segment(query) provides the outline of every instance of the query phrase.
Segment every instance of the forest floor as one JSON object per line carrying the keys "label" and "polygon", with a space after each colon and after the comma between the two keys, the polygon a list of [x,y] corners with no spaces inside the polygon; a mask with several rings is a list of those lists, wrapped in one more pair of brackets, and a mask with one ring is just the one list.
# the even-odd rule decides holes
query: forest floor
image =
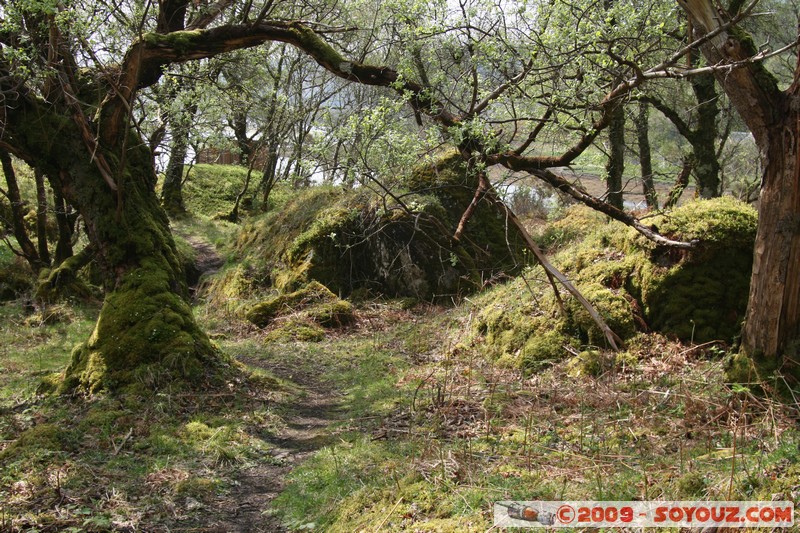
{"label": "forest floor", "polygon": [[[500,500],[793,499],[800,498],[800,437],[797,403],[765,398],[749,388],[724,383],[720,346],[683,344],[653,333],[640,334],[629,343],[626,362],[589,376],[573,374],[564,362],[530,373],[503,366],[483,353],[473,328],[480,301],[467,299],[451,309],[401,301],[366,301],[357,306],[355,324],[328,332],[322,341],[268,340],[269,330],[259,330],[232,313],[198,303],[195,315],[237,369],[222,387],[205,391],[164,390],[145,398],[99,395],[92,398],[56,398],[36,394],[42,378],[67,366],[72,348],[91,333],[98,309],[90,305],[59,306],[55,319],[33,320],[20,301],[0,306],[0,531],[268,532],[273,531],[484,531],[492,529],[492,502]],[[181,227],[208,273],[219,267],[218,248],[230,237],[188,225]]]}

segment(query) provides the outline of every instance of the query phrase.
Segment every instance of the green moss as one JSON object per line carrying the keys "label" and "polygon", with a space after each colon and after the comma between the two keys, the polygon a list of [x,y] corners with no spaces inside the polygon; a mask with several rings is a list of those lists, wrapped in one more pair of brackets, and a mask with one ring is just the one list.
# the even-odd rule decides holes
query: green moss
{"label": "green moss", "polygon": [[610,368],[609,361],[606,355],[598,350],[586,350],[581,352],[576,356],[572,357],[567,363],[567,372],[571,377],[590,376],[598,377]]}
{"label": "green moss", "polygon": [[[247,275],[260,287],[276,289],[285,293],[293,292],[312,280],[319,281],[336,293],[345,296],[360,289],[392,297],[405,296],[428,300],[452,301],[454,297],[476,289],[485,280],[499,275],[518,272],[524,262],[523,245],[520,238],[491,204],[482,201],[469,225],[461,243],[453,242],[452,236],[463,212],[470,205],[478,179],[469,175],[457,158],[447,155],[420,165],[411,176],[403,179],[408,192],[402,195],[405,206],[395,205],[365,189],[344,192],[326,187],[313,187],[298,194],[281,209],[258,218],[243,227],[236,244],[237,260],[249,264]],[[216,286],[211,287],[211,299],[215,298]]]}
{"label": "green moss", "polygon": [[341,327],[353,323],[355,319],[354,308],[349,302],[342,300],[336,300],[338,301],[321,303],[314,306],[307,311],[308,316],[315,322],[325,327]]}
{"label": "green moss", "polygon": [[699,472],[688,472],[680,477],[677,481],[678,496],[686,499],[701,498],[706,497],[707,495],[708,482],[703,474]]}
{"label": "green moss", "polygon": [[523,368],[529,371],[538,371],[543,367],[563,359],[567,351],[564,346],[571,344],[569,338],[558,330],[553,329],[544,331],[540,330],[533,334],[526,342],[521,351],[521,363]]}
{"label": "green moss", "polygon": [[4,301],[13,300],[31,291],[35,277],[27,263],[19,258],[12,258],[0,265],[0,301]]}
{"label": "green moss", "polygon": [[192,476],[184,480],[178,481],[174,487],[174,493],[178,496],[189,497],[202,500],[214,495],[218,486],[218,482],[212,479]]}
{"label": "green moss", "polygon": [[[635,327],[633,315],[629,302],[623,295],[624,291],[615,291],[599,283],[579,284],[578,289],[604,319],[611,330],[624,339],[631,337],[635,332]],[[604,334],[586,310],[574,299],[570,299],[569,302],[571,322],[584,338],[588,344],[595,346],[606,347],[607,341]]]}
{"label": "green moss", "polygon": [[91,393],[105,388],[112,389],[128,384],[139,383],[149,387],[158,387],[176,379],[198,382],[208,374],[223,358],[195,322],[189,304],[173,291],[169,271],[157,267],[157,259],[149,258],[142,260],[142,266],[128,273],[119,287],[107,295],[94,331],[89,340],[74,351],[62,390],[83,386]]}
{"label": "green moss", "polygon": [[312,321],[300,318],[296,319],[290,319],[268,333],[264,338],[265,342],[285,342],[290,341],[313,342],[318,342],[324,340],[325,336],[325,330],[319,325]]}
{"label": "green moss", "polygon": [[[728,197],[694,202],[651,220],[660,231],[675,238],[687,240],[699,239],[698,248],[689,253],[659,248],[618,222],[608,222],[582,206],[569,209],[565,217],[554,224],[564,238],[558,241],[560,247],[553,260],[596,309],[612,330],[624,340],[631,338],[640,330],[655,330],[686,341],[704,342],[718,339],[729,341],[737,336],[747,300],[757,213],[750,207]],[[485,344],[491,356],[514,360],[530,371],[539,369],[542,361],[558,360],[566,355],[563,345],[607,347],[605,337],[582,306],[571,297],[565,297],[566,315],[562,315],[548,286],[542,283],[535,285],[516,279],[503,286],[497,287],[478,300],[479,310],[473,331]],[[543,273],[538,268],[525,273],[528,279],[543,279]]]}
{"label": "green moss", "polygon": [[23,455],[33,456],[40,452],[55,451],[62,451],[68,443],[67,434],[63,429],[54,424],[39,424],[21,433],[15,441],[5,449],[0,452],[0,460],[10,460]]}
{"label": "green moss", "polygon": [[203,35],[203,30],[185,30],[183,31],[175,31],[165,34],[161,34],[153,32],[146,33],[142,36],[142,40],[150,47],[169,49],[173,49],[180,54],[185,53],[195,48],[198,41]]}

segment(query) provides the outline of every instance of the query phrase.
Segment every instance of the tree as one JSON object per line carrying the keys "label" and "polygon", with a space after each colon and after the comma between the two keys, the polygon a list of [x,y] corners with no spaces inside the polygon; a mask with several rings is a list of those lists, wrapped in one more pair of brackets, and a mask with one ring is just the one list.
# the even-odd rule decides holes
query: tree
{"label": "tree", "polygon": [[743,379],[761,377],[777,370],[796,379],[800,378],[799,352],[800,348],[800,170],[798,141],[800,113],[795,103],[800,95],[800,69],[795,70],[793,83],[786,90],[781,90],[776,79],[758,59],[760,53],[750,36],[735,24],[752,12],[755,2],[744,6],[742,1],[734,0],[725,13],[709,0],[678,0],[695,27],[695,36],[701,40],[700,48],[715,76],[755,138],[760,151],[763,168],[759,209],[759,218],[748,307],[743,331],[741,351],[731,372],[732,377]]}
{"label": "tree", "polygon": [[[113,33],[102,56],[88,38],[94,17],[108,18],[103,2],[85,11],[58,3],[10,4],[4,8],[0,45],[0,90],[4,98],[0,146],[43,172],[63,197],[81,213],[96,259],[104,275],[107,293],[94,333],[75,353],[62,388],[117,388],[131,384],[160,385],[174,378],[200,379],[224,362],[197,324],[187,302],[185,285],[166,216],[155,194],[156,177],[151,149],[136,127],[134,106],[137,92],[158,83],[165,67],[276,41],[292,45],[335,76],[354,83],[391,89],[421,117],[426,115],[482,177],[474,201],[497,200],[484,169],[492,164],[530,173],[579,200],[631,226],[660,245],[686,249],[696,246],[659,235],[633,216],[591,196],[548,169],[571,164],[609,124],[619,101],[647,80],[664,76],[691,47],[671,54],[655,68],[644,71],[636,64],[656,12],[638,12],[633,5],[615,1],[613,8],[633,38],[616,39],[611,43],[577,32],[569,42],[544,19],[522,9],[507,17],[499,6],[479,0],[460,6],[463,25],[444,16],[447,27],[424,35],[443,35],[450,40],[426,52],[447,71],[470,81],[448,92],[448,76],[417,77],[411,61],[399,70],[370,63],[367,51],[356,59],[344,56],[329,40],[341,35],[336,10],[320,6],[326,25],[298,22],[313,16],[302,7],[268,2],[259,12],[251,2],[241,6],[163,0],[156,14],[149,10],[115,13],[127,23],[127,32]],[[533,153],[536,137],[557,116],[574,138],[555,154]],[[586,88],[577,69],[565,79],[562,70],[593,67],[621,73],[622,83],[610,88],[598,83]],[[579,27],[609,24],[579,11]],[[584,108],[564,99],[565,90],[586,100],[597,97]],[[741,71],[761,68],[748,61],[747,67],[730,71],[732,80]],[[759,292],[750,298],[769,302],[772,296]],[[782,216],[769,212],[766,220],[780,221]],[[798,338],[796,321],[788,337]],[[570,5],[558,16],[573,16]],[[503,124],[514,124],[504,138]],[[497,204],[513,221],[513,212]],[[269,10],[283,8],[279,17]]]}
{"label": "tree", "polygon": [[654,209],[658,209],[658,201],[657,192],[654,185],[653,177],[652,156],[649,135],[649,104],[641,100],[638,105],[638,111],[634,120],[637,136],[637,143],[639,154],[640,170],[643,188],[643,192],[646,202],[648,208]]}
{"label": "tree", "polygon": [[[670,105],[654,94],[648,94],[640,98],[642,101],[650,103],[666,117],[689,143],[692,150],[693,169],[696,179],[698,192],[701,197],[708,198],[721,196],[720,164],[717,153],[718,130],[717,119],[719,112],[718,96],[714,76],[710,71],[690,76],[689,81],[694,99],[693,104],[689,106],[693,111],[692,116],[693,122],[685,120],[677,108],[680,103]],[[692,59],[691,64],[697,63]]]}

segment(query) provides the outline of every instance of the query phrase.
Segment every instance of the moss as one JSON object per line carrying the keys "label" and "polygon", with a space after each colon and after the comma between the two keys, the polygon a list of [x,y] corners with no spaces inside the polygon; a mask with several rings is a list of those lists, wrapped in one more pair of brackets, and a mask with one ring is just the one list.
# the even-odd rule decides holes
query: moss
{"label": "moss", "polygon": [[0,301],[13,300],[31,291],[35,277],[27,263],[19,258],[15,258],[0,266]]}
{"label": "moss", "polygon": [[571,377],[590,376],[599,376],[609,369],[609,361],[606,355],[602,352],[598,350],[585,350],[570,359],[567,364],[567,372]]}
{"label": "moss", "polygon": [[172,290],[169,271],[156,267],[157,259],[149,258],[142,261],[142,266],[128,273],[119,287],[107,295],[94,331],[88,341],[74,350],[62,391],[81,386],[90,392],[115,388],[137,382],[154,389],[176,379],[198,382],[212,370],[215,364],[225,360],[195,323],[189,304]]}
{"label": "moss", "polygon": [[[284,314],[288,314],[322,304],[332,305],[339,302],[338,298],[326,287],[317,281],[312,281],[302,288],[288,294],[279,295],[266,301],[255,305],[246,314],[247,320],[259,327],[265,327],[276,317]],[[328,314],[327,318],[333,321],[333,316]],[[325,313],[321,311],[323,318]],[[352,307],[347,304],[351,311]]]}
{"label": "moss", "polygon": [[32,456],[41,451],[62,451],[68,444],[67,433],[61,428],[54,424],[39,424],[21,433],[17,439],[10,445],[0,452],[0,460],[10,460],[24,454]]}
{"label": "moss", "polygon": [[529,371],[537,371],[546,366],[562,359],[567,352],[564,345],[570,345],[570,339],[558,330],[553,329],[548,331],[539,331],[532,335],[526,342],[521,351],[521,363],[523,368]]}
{"label": "moss", "polygon": [[170,32],[166,34],[162,34],[151,32],[145,33],[142,38],[148,47],[153,47],[169,49],[174,49],[178,54],[183,54],[195,48],[199,39],[203,38],[203,30],[185,30]]}
{"label": "moss", "polygon": [[355,317],[353,306],[349,302],[342,300],[338,300],[333,302],[327,302],[315,305],[307,311],[308,316],[315,322],[325,327],[341,327],[354,323]]}
{"label": "moss", "polygon": [[[635,332],[635,327],[633,315],[629,302],[623,295],[598,283],[579,285],[578,289],[604,319],[611,330],[624,339],[631,337]],[[606,337],[586,310],[574,299],[570,299],[568,303],[570,310],[570,321],[590,345],[605,347],[607,343]]]}
{"label": "moss", "polygon": [[282,323],[279,327],[269,332],[264,338],[265,342],[284,342],[291,341],[314,342],[322,341],[325,337],[325,330],[319,325],[312,321],[307,320],[300,318],[292,319]]}
{"label": "moss", "polygon": [[[659,230],[675,238],[701,240],[697,249],[689,253],[661,249],[617,222],[609,222],[582,207],[569,209],[565,217],[555,223],[566,236],[553,259],[603,317],[611,329],[625,340],[633,337],[637,331],[655,330],[686,341],[704,342],[719,339],[730,341],[738,333],[747,300],[757,213],[750,207],[730,198],[694,202],[652,220]],[[516,279],[503,286],[496,287],[476,302],[479,308],[473,329],[491,356],[517,362],[529,371],[537,371],[545,361],[559,360],[566,355],[563,345],[605,347],[605,338],[583,307],[571,297],[565,298],[567,316],[562,316],[548,286]],[[543,274],[539,268],[526,272],[527,279],[543,279]],[[625,362],[615,361],[616,366],[635,364],[635,360]]]}
{"label": "moss", "polygon": [[699,472],[689,472],[682,475],[677,481],[678,496],[686,499],[697,498],[701,498],[707,496],[708,483],[704,475]]}
{"label": "moss", "polygon": [[189,497],[202,500],[214,495],[218,486],[218,482],[212,479],[201,477],[195,477],[193,476],[177,482],[174,487],[174,493],[178,496]]}
{"label": "moss", "polygon": [[[293,292],[312,280],[319,281],[336,293],[345,296],[360,290],[392,297],[413,297],[422,300],[452,301],[454,297],[477,289],[484,280],[519,271],[524,262],[523,245],[517,234],[488,202],[481,203],[468,227],[461,243],[453,242],[452,236],[463,212],[471,202],[477,183],[476,176],[470,176],[457,158],[448,155],[419,165],[412,175],[401,180],[409,190],[403,195],[404,209],[365,189],[344,192],[326,187],[314,187],[300,193],[278,212],[269,213],[243,226],[236,244],[236,259],[251,266],[247,274],[259,287],[276,289],[285,293]],[[211,287],[212,299],[217,288]]]}

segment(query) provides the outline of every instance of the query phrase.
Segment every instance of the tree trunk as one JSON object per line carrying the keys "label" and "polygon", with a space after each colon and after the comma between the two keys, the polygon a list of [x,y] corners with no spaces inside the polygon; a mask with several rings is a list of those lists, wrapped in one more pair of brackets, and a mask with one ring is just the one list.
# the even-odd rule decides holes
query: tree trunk
{"label": "tree trunk", "polygon": [[180,215],[186,212],[182,194],[182,189],[185,160],[188,152],[189,140],[193,118],[197,110],[197,104],[192,103],[184,106],[180,115],[172,118],[172,138],[170,158],[165,173],[164,182],[162,188],[161,199],[164,209],[171,215]]}
{"label": "tree trunk", "polygon": [[769,148],[765,156],[765,166],[759,206],[759,223],[755,244],[754,259],[748,307],[742,338],[742,350],[755,364],[755,369],[759,376],[750,375],[750,369],[742,366],[742,358],[728,371],[732,376],[744,381],[766,376],[776,370],[800,380],[800,178],[798,174],[798,122],[800,116],[796,110],[786,109],[786,119],[770,136]]}
{"label": "tree trunk", "polygon": [[[126,142],[119,138],[113,151],[98,145],[96,150],[87,150],[88,137],[81,128],[85,123],[63,114],[54,105],[28,97],[6,108],[8,127],[25,135],[18,137],[26,142],[18,150],[41,168],[66,200],[79,210],[97,263],[103,275],[106,294],[94,331],[87,341],[75,349],[60,390],[81,390],[92,392],[104,389],[157,388],[172,382],[200,382],[223,359],[196,322],[189,304],[187,287],[165,212],[161,208],[155,191],[156,177],[152,154],[140,137],[131,132]],[[58,275],[58,266],[51,275]]]}
{"label": "tree trunk", "polygon": [[648,208],[653,209],[658,209],[658,199],[656,190],[654,186],[652,164],[652,159],[651,148],[649,138],[649,104],[644,101],[639,101],[638,106],[638,112],[635,122],[637,137],[643,192]]}
{"label": "tree trunk", "polygon": [[37,198],[36,221],[37,237],[37,245],[39,258],[43,264],[49,266],[51,262],[48,246],[47,231],[47,211],[48,207],[47,200],[47,194],[45,186],[43,173],[38,169],[34,170]]}
{"label": "tree trunk", "polygon": [[104,388],[114,389],[133,384],[141,384],[147,387],[160,387],[175,379],[200,380],[209,369],[208,365],[218,359],[218,353],[195,321],[189,304],[185,279],[165,213],[159,206],[154,187],[156,178],[150,153],[141,145],[130,149],[127,166],[118,173],[118,186],[123,189],[121,206],[117,196],[91,167],[84,169],[86,173],[64,190],[65,196],[71,192],[71,203],[79,205],[98,261],[105,274],[107,294],[94,332],[88,341],[75,350],[63,386],[66,391],[77,387],[92,391]]}
{"label": "tree trunk", "polygon": [[55,210],[55,216],[58,228],[58,237],[55,250],[55,261],[57,265],[73,255],[73,250],[72,241],[74,230],[73,224],[70,220],[70,210],[59,190],[53,189],[53,195]]}
{"label": "tree trunk", "polygon": [[621,210],[623,209],[623,183],[625,139],[625,112],[622,104],[618,103],[612,113],[612,117],[609,126],[609,133],[610,151],[606,169],[607,173],[606,177],[607,183],[607,201],[613,206]]}
{"label": "tree trunk", "polygon": [[[794,84],[786,91],[780,91],[776,80],[761,62],[753,62],[739,68],[714,70],[716,78],[753,134],[760,152],[763,171],[759,213],[759,223],[755,243],[750,292],[740,351],[728,369],[728,378],[739,381],[751,381],[768,377],[776,371],[789,378],[792,385],[796,385],[800,375],[800,175],[798,139],[800,115],[797,104],[800,93],[800,69],[796,70]],[[720,33],[700,47],[709,64],[718,65],[745,60],[758,52],[751,37],[739,28],[734,27]],[[702,35],[720,28],[721,13],[716,4],[708,0],[679,0],[680,4],[689,15],[698,34]]]}
{"label": "tree trunk", "polygon": [[10,154],[4,150],[0,150],[0,160],[5,177],[8,191],[8,198],[11,205],[12,221],[12,227],[15,238],[21,249],[20,253],[25,259],[35,273],[38,273],[45,265],[40,258],[36,248],[30,238],[25,224],[23,206],[24,205],[18,185],[15,172]]}
{"label": "tree trunk", "polygon": [[720,167],[717,155],[716,144],[718,135],[717,118],[719,111],[715,77],[710,73],[691,77],[690,81],[698,104],[697,111],[697,125],[690,140],[692,146],[695,163],[694,171],[697,181],[697,188],[700,197],[705,198],[719,197],[721,193],[720,180]]}

